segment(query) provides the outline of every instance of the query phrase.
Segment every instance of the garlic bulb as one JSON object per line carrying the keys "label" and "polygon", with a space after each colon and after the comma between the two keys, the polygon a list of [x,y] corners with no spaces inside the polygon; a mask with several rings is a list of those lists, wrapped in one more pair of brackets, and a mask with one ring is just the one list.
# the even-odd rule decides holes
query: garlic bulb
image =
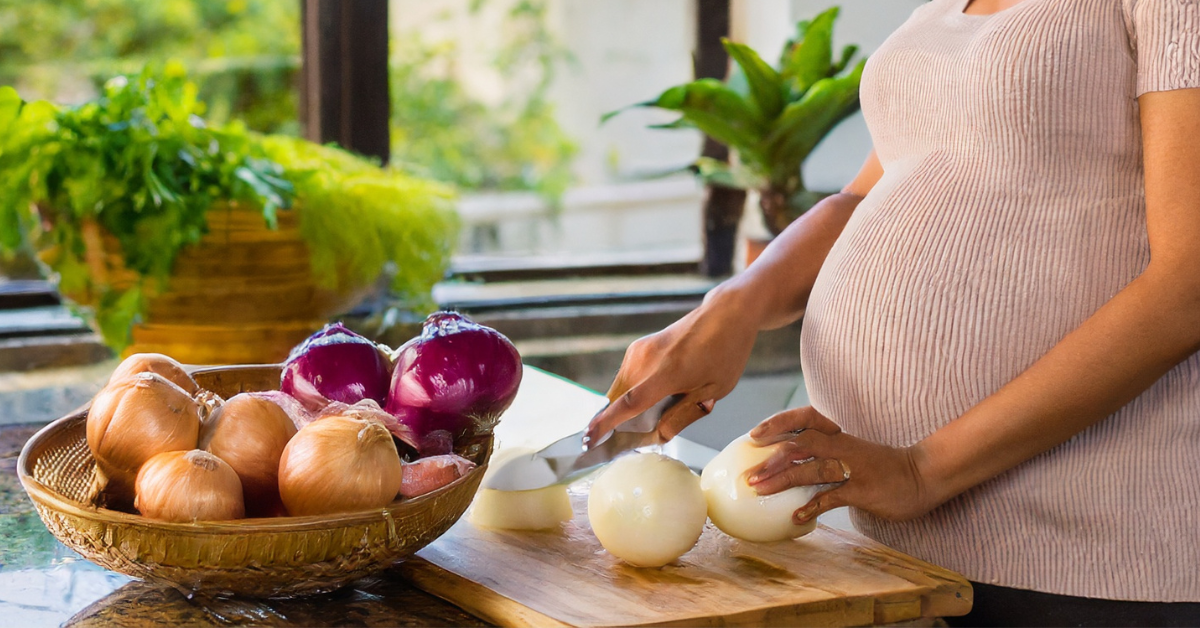
{"label": "garlic bulb", "polygon": [[184,451],[196,448],[201,419],[201,407],[186,391],[161,376],[150,372],[143,372],[110,383],[94,398],[88,413],[86,431],[88,444],[97,463],[98,488],[105,492],[114,506],[125,507],[132,501],[137,473],[144,463],[158,453],[169,451]]}
{"label": "garlic bulb", "polygon": [[297,429],[284,409],[272,401],[259,396],[244,393],[232,397],[202,424],[198,446],[225,461],[237,473],[242,485],[246,509],[250,516],[274,516],[283,512],[278,485],[279,463],[283,450]]}
{"label": "garlic bulb", "polygon": [[156,353],[139,353],[131,355],[122,361],[111,375],[109,380],[110,384],[140,373],[147,372],[158,374],[181,388],[190,395],[195,395],[200,389],[192,377],[187,373],[179,362],[168,356]]}
{"label": "garlic bulb", "polygon": [[588,502],[588,518],[594,532],[606,550],[634,567],[659,567],[675,560],[693,547],[701,536],[707,517],[705,500],[696,475],[680,461],[655,453],[636,453],[623,456],[611,463],[592,484]]}
{"label": "garlic bulb", "polygon": [[745,435],[733,441],[706,465],[701,476],[701,486],[708,502],[709,516],[717,527],[729,535],[748,541],[769,542],[797,538],[814,530],[816,526],[815,520],[802,525],[793,524],[792,517],[795,511],[805,505],[819,492],[820,488],[813,486],[796,487],[768,496],[761,496],[749,485],[747,475],[749,470],[765,461],[775,452],[778,445],[756,446],[749,436]]}
{"label": "garlic bulb", "polygon": [[306,425],[289,441],[282,454],[279,467],[279,490],[288,513],[293,516],[314,515],[382,508],[394,500],[401,486],[403,474],[401,462],[390,432],[379,422],[343,416],[330,416]]}
{"label": "garlic bulb", "polygon": [[137,475],[135,507],[144,517],[173,522],[216,521],[242,518],[244,514],[242,487],[235,470],[218,457],[200,450],[164,452],[156,455],[146,462]]}

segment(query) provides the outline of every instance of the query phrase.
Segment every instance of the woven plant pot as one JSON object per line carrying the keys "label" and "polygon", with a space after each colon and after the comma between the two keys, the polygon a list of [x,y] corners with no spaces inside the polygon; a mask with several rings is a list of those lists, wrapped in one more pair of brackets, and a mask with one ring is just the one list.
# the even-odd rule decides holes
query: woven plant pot
{"label": "woven plant pot", "polygon": [[[293,347],[336,315],[347,310],[368,293],[370,285],[339,293],[319,287],[311,270],[309,250],[300,235],[298,211],[279,211],[277,230],[267,229],[260,210],[235,203],[220,203],[207,212],[209,231],[198,244],[181,249],[164,290],[149,296],[146,319],[132,328],[132,344],[124,350],[124,356],[141,352],[164,353],[186,364],[265,364],[282,362]],[[116,286],[131,286],[137,276],[126,268],[119,240],[93,222],[84,226],[85,257],[94,279]],[[65,291],[65,297],[84,306],[94,306],[99,295]],[[41,251],[42,259],[53,265],[54,250]]]}
{"label": "woven plant pot", "polygon": [[[208,523],[169,523],[88,505],[85,500],[96,466],[86,442],[86,410],[52,422],[28,441],[18,460],[18,475],[45,525],[61,542],[94,563],[138,579],[171,585],[185,592],[201,591],[211,595],[242,595],[256,597],[286,597],[329,591],[381,570],[419,550],[449,529],[466,511],[482,479],[491,451],[491,438],[462,453],[479,465],[461,479],[421,497],[397,501],[385,508],[326,516],[260,518]],[[199,370],[193,375],[201,387],[227,398],[239,392],[276,389],[281,369],[275,365],[229,367]]]}

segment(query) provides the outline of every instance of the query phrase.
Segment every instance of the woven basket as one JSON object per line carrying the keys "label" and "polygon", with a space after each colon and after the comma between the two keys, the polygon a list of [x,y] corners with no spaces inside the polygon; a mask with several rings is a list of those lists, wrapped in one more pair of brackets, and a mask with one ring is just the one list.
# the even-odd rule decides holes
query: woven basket
{"label": "woven basket", "polygon": [[[466,511],[481,481],[491,450],[491,438],[463,453],[479,466],[454,483],[418,498],[394,502],[386,508],[327,516],[281,517],[192,524],[162,522],[127,513],[93,507],[84,503],[96,466],[86,442],[86,410],[50,423],[27,442],[18,461],[19,477],[47,528],[63,543],[97,565],[140,579],[172,585],[186,593],[200,590],[211,595],[242,595],[256,597],[287,597],[335,590],[354,580],[384,569],[420,549],[448,530]],[[281,369],[277,365],[224,367],[197,371],[194,376],[200,386],[227,398],[238,392],[277,389]]]}
{"label": "woven basket", "polygon": [[[293,347],[335,316],[346,311],[368,294],[374,286],[358,286],[339,293],[319,286],[312,272],[308,247],[301,235],[299,209],[278,212],[278,229],[268,229],[258,208],[231,202],[219,202],[206,213],[208,230],[199,243],[181,248],[164,291],[149,295],[145,320],[133,325],[131,343],[123,355],[145,352],[164,353],[186,364],[248,364],[282,362]],[[81,231],[86,250],[84,257],[95,280],[118,287],[134,285],[138,276],[126,267],[121,246],[116,237],[95,223],[86,223]],[[100,296],[83,291],[64,291],[63,295],[78,304],[93,307]],[[48,248],[40,252],[43,261],[53,266],[58,257],[58,249]]]}

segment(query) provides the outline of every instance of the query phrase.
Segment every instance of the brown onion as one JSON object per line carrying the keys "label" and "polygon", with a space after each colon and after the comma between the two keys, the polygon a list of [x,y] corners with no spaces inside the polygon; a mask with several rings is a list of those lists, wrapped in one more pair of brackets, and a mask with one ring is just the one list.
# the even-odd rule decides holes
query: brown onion
{"label": "brown onion", "polygon": [[277,404],[260,396],[243,393],[232,397],[202,424],[198,447],[215,455],[232,467],[241,481],[247,513],[251,516],[272,516],[282,514],[283,510],[278,487],[279,462],[285,446],[297,430],[288,414]]}
{"label": "brown onion", "polygon": [[97,489],[105,491],[113,506],[126,507],[132,501],[137,473],[144,463],[160,452],[196,449],[202,415],[201,406],[183,389],[157,374],[144,372],[110,383],[94,399],[88,413],[86,430],[88,444],[97,463]]}
{"label": "brown onion", "polygon": [[154,519],[173,522],[215,521],[241,518],[245,515],[242,488],[237,474],[230,465],[210,453],[196,449],[188,451],[174,451],[157,454],[144,464],[137,476],[135,506],[142,515]]}
{"label": "brown onion", "polygon": [[122,361],[111,375],[109,380],[110,384],[140,373],[149,372],[160,375],[178,386],[190,395],[194,395],[201,390],[192,377],[186,372],[181,363],[166,355],[155,353],[139,353],[131,355]]}
{"label": "brown onion", "polygon": [[344,416],[330,416],[306,425],[289,442],[281,457],[279,471],[279,489],[288,513],[294,516],[327,514],[381,508],[394,500],[401,486],[403,474],[401,462],[390,432],[379,422]]}

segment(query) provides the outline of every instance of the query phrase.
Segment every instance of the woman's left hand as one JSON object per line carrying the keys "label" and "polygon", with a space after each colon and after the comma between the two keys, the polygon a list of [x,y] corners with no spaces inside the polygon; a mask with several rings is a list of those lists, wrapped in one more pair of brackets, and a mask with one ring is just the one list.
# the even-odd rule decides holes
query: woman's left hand
{"label": "woman's left hand", "polygon": [[776,454],[749,472],[750,485],[761,495],[769,495],[797,486],[842,482],[838,487],[820,494],[793,515],[795,523],[804,523],[831,509],[843,506],[854,506],[884,519],[905,520],[924,514],[937,505],[923,484],[919,471],[918,450],[912,447],[894,448],[865,440],[843,433],[838,425],[811,407],[782,411],[767,419],[749,433],[759,446],[783,441]]}

